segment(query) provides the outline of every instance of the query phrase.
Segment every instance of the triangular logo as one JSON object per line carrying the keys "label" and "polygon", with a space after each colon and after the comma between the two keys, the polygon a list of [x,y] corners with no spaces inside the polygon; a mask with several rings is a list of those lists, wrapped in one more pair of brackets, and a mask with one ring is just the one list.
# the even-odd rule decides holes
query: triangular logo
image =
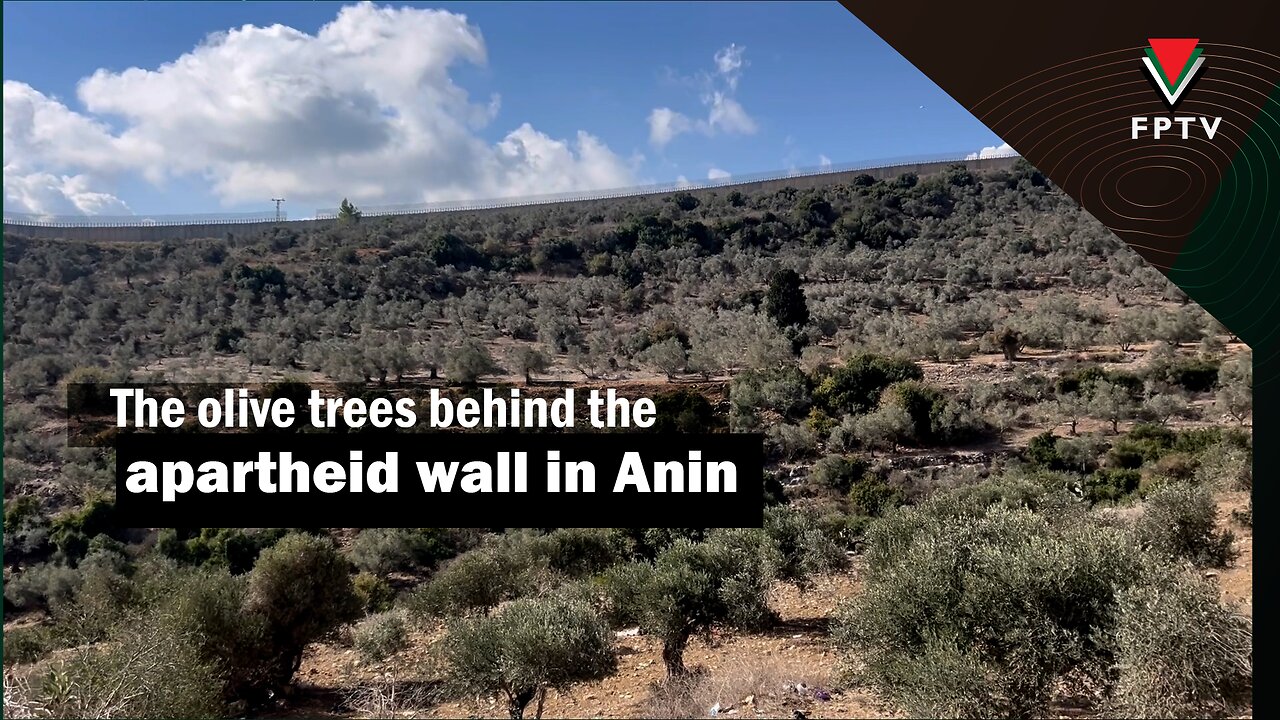
{"label": "triangular logo", "polygon": [[1204,62],[1200,49],[1196,47],[1199,38],[1149,38],[1150,46],[1145,49],[1145,56],[1141,59],[1171,110],[1176,106],[1197,75]]}

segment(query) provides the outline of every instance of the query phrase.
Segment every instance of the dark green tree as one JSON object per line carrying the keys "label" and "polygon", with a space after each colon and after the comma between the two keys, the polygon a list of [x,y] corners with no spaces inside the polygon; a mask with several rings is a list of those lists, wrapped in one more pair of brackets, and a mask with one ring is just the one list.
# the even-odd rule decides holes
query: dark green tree
{"label": "dark green tree", "polygon": [[809,313],[800,277],[794,270],[786,269],[774,273],[771,278],[765,301],[765,312],[782,328],[807,325],[809,318]]}
{"label": "dark green tree", "polygon": [[351,223],[358,222],[363,214],[345,197],[340,204],[338,216],[339,221],[345,223]]}

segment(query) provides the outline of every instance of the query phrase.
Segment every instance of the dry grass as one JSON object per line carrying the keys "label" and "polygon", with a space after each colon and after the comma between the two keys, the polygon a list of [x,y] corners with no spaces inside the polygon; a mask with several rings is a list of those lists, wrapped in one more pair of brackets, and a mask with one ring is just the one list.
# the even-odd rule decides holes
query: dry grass
{"label": "dry grass", "polygon": [[6,669],[3,674],[3,717],[19,719],[51,717],[46,703],[37,698],[30,686],[30,682],[27,676]]}
{"label": "dry grass", "polygon": [[440,692],[435,684],[397,679],[392,673],[386,673],[381,680],[360,685],[345,694],[344,706],[360,718],[421,718],[427,716],[426,712],[440,701]]}
{"label": "dry grass", "polygon": [[775,656],[760,657],[735,657],[715,671],[696,673],[684,679],[664,681],[653,686],[651,697],[641,715],[652,718],[686,718],[707,717],[713,707],[718,707],[718,713],[753,716],[759,713],[771,716],[789,716],[792,708],[804,707],[814,702],[813,689],[830,687],[828,669]]}

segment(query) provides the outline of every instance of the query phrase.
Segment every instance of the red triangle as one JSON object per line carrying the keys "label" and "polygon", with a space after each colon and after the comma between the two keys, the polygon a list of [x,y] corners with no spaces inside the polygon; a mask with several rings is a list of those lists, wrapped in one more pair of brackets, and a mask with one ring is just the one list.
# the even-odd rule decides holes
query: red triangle
{"label": "red triangle", "polygon": [[1198,38],[1149,38],[1148,42],[1159,63],[1161,68],[1168,77],[1170,83],[1176,82],[1195,48],[1198,43]]}

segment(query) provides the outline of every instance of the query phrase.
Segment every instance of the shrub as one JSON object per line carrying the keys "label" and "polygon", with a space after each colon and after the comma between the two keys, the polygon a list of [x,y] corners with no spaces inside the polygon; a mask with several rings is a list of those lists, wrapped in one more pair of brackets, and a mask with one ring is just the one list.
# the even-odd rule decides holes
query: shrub
{"label": "shrub", "polygon": [[1153,369],[1153,374],[1159,379],[1170,384],[1178,386],[1189,392],[1207,392],[1213,389],[1218,384],[1219,370],[1219,364],[1215,361],[1198,358],[1188,358],[1179,360],[1171,364]]}
{"label": "shrub", "polygon": [[1136,470],[1123,468],[1119,469],[1102,468],[1096,471],[1085,479],[1082,489],[1083,498],[1094,503],[1115,502],[1128,497],[1138,490],[1142,479],[1142,474]]}
{"label": "shrub", "polygon": [[869,354],[861,354],[852,358],[844,365],[833,370],[819,382],[813,394],[815,402],[834,416],[867,411],[875,407],[883,390],[891,384],[907,380],[919,380],[923,378],[923,371],[913,362]]}
{"label": "shrub", "polygon": [[395,599],[395,591],[386,580],[370,572],[362,571],[353,578],[353,589],[360,600],[362,608],[366,614],[383,612],[390,609]]}
{"label": "shrub", "polygon": [[644,592],[652,573],[652,565],[645,562],[631,562],[612,567],[591,581],[592,586],[597,587],[604,598],[604,617],[611,627],[637,626],[642,622],[644,610]]}
{"label": "shrub", "polygon": [[810,471],[810,480],[820,487],[842,494],[848,493],[852,486],[865,475],[869,467],[869,463],[864,459],[856,456],[846,455],[829,455],[818,460]]}
{"label": "shrub", "polygon": [[1142,514],[1136,522],[1135,529],[1138,536],[1153,552],[1163,556],[1190,560],[1200,566],[1223,567],[1236,556],[1232,546],[1234,536],[1229,530],[1219,531],[1217,527],[1217,513],[1211,490],[1207,487],[1172,481],[1160,485],[1146,497]]}
{"label": "shrub", "polygon": [[276,684],[271,672],[274,653],[266,620],[259,614],[246,611],[245,604],[248,576],[231,576],[224,570],[182,570],[175,573],[162,573],[143,582],[150,586],[143,593],[158,599],[159,605],[167,609],[174,633],[195,639],[202,660],[210,665],[222,684],[222,697],[228,701],[244,701],[252,705],[268,698]]}
{"label": "shrub", "polygon": [[1027,461],[1039,467],[1050,469],[1061,469],[1063,462],[1057,451],[1057,438],[1050,430],[1033,437],[1029,442],[1025,454]]}
{"label": "shrub", "polygon": [[357,623],[353,629],[353,640],[355,649],[367,660],[377,662],[384,660],[408,646],[408,630],[402,612],[392,610],[371,615]]}
{"label": "shrub", "polygon": [[1191,574],[1166,570],[1148,573],[1148,581],[1123,590],[1117,598],[1116,656],[1119,672],[1112,704],[1122,716],[1155,718],[1208,717],[1228,711],[1232,703],[1248,704],[1252,688],[1252,636],[1250,622],[1219,602],[1217,587]]}
{"label": "shrub", "polygon": [[416,568],[433,568],[438,562],[452,556],[456,551],[450,538],[442,529],[426,528],[372,528],[362,530],[350,545],[349,553],[352,561],[360,570],[380,574]]}
{"label": "shrub", "polygon": [[1138,558],[1123,532],[1078,515],[1055,523],[1030,509],[993,504],[979,510],[953,493],[943,493],[917,507],[896,510],[873,524],[868,533],[868,572],[865,592],[841,609],[836,624],[837,642],[858,652],[865,662],[865,680],[909,711],[926,717],[1025,716],[1045,712],[1054,686],[1070,677],[1103,683],[1109,670],[1109,658],[1097,630],[1109,624],[1116,588],[1126,586],[1137,573]]}
{"label": "shrub", "polygon": [[653,397],[656,413],[656,420],[650,432],[659,433],[688,433],[709,432],[724,425],[723,421],[716,413],[710,402],[702,393],[688,389],[679,389],[673,391],[658,393]]}
{"label": "shrub", "polygon": [[559,528],[537,540],[546,563],[551,570],[570,578],[581,578],[599,573],[624,560],[627,548],[616,535],[605,529],[587,528]]}
{"label": "shrub", "polygon": [[157,609],[122,626],[114,641],[78,648],[70,659],[54,667],[41,687],[54,717],[216,718],[225,714],[218,674],[214,665],[203,657],[197,638],[181,630],[171,607]]}
{"label": "shrub", "polygon": [[474,693],[502,693],[512,720],[522,718],[528,705],[538,698],[537,716],[541,716],[541,703],[547,689],[565,690],[576,683],[600,680],[617,670],[608,628],[599,614],[587,604],[566,595],[554,594],[545,597],[516,600],[493,617],[456,620],[444,641],[444,654],[450,664],[452,680],[465,690]]}
{"label": "shrub", "polygon": [[638,564],[625,571],[615,571],[613,578],[627,581],[618,585],[625,595],[610,599],[611,605],[620,609],[619,614],[634,614],[644,630],[663,642],[662,656],[669,678],[688,674],[682,658],[688,641],[695,633],[707,631],[717,625],[740,626],[758,625],[770,615],[767,604],[767,593],[770,580],[763,563],[761,531],[746,531],[757,535],[747,537],[726,531],[714,541],[695,543],[680,539],[658,555],[653,565]]}
{"label": "shrub", "polygon": [[49,627],[42,625],[13,627],[4,631],[3,642],[3,665],[32,663],[40,659],[53,650],[56,644],[52,633]]}
{"label": "shrub", "polygon": [[284,528],[271,528],[252,530],[233,528],[200,528],[181,530],[165,528],[161,530],[157,539],[157,546],[161,553],[184,564],[214,568],[224,567],[234,574],[247,573],[252,569],[261,552],[288,534],[289,530]]}
{"label": "shrub", "polygon": [[460,615],[476,611],[487,612],[504,600],[515,595],[516,591],[512,569],[508,560],[490,548],[482,547],[463,553],[448,563],[426,583],[415,590],[409,597],[409,607],[414,613],[424,616]]}
{"label": "shrub", "polygon": [[784,506],[766,508],[763,530],[767,539],[776,553],[774,566],[767,571],[769,575],[779,580],[791,583],[801,588],[809,587],[814,576],[829,574],[844,566],[847,562],[843,550],[821,531],[815,517],[810,513]]}
{"label": "shrub", "polygon": [[892,488],[886,479],[876,473],[868,473],[853,484],[847,497],[855,510],[860,514],[873,517],[903,502],[901,495]]}
{"label": "shrub", "polygon": [[118,533],[114,518],[114,505],[111,501],[101,498],[92,498],[76,511],[65,513],[53,521],[51,538],[62,558],[69,563],[74,564],[84,557],[88,550],[89,541],[97,535]]}
{"label": "shrub", "polygon": [[1223,433],[1221,428],[1212,427],[1194,428],[1178,432],[1175,438],[1172,449],[1178,452],[1197,454],[1223,441]]}
{"label": "shrub", "polygon": [[1251,452],[1226,443],[1221,443],[1208,447],[1200,453],[1195,478],[1197,483],[1228,490],[1252,490],[1252,461]]}
{"label": "shrub", "polygon": [[13,577],[5,582],[4,596],[7,601],[17,608],[23,610],[42,609],[46,610],[71,600],[80,586],[82,580],[77,570],[64,566],[51,563],[46,563],[29,567],[22,571],[14,573]]}
{"label": "shrub", "polygon": [[1191,480],[1196,476],[1198,464],[1195,458],[1185,453],[1172,452],[1163,456],[1156,461],[1152,469],[1156,474],[1178,480]]}
{"label": "shrub", "polygon": [[297,668],[306,645],[319,639],[340,625],[356,619],[360,612],[360,601],[353,588],[348,563],[339,553],[331,540],[303,534],[291,534],[263,553],[249,576],[244,610],[262,617],[269,631],[269,645],[271,653],[266,671],[268,685],[279,688],[288,682]]}

